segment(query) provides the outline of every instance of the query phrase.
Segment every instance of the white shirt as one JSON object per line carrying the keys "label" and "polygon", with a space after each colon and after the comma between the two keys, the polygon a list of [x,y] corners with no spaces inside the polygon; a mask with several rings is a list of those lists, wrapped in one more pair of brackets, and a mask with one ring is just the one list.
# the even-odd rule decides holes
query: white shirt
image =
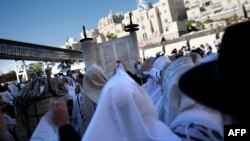
{"label": "white shirt", "polygon": [[114,77],[110,79],[102,90],[100,99],[99,99],[97,108],[93,118],[82,140],[83,141],[112,141],[110,140],[119,141],[181,141],[165,124],[158,120],[157,114],[153,105],[153,104],[143,89],[123,71],[118,71],[114,76]]}

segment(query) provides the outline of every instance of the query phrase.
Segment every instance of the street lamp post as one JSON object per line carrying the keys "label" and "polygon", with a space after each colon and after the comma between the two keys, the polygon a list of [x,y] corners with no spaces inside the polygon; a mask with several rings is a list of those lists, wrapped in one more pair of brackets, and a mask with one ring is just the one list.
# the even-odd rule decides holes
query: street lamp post
{"label": "street lamp post", "polygon": [[166,51],[165,50],[166,40],[163,36],[161,40],[162,50],[165,55]]}
{"label": "street lamp post", "polygon": [[[245,0],[245,1],[242,6],[244,15],[245,18],[249,18],[248,15],[249,7],[248,6],[248,2]],[[247,5],[247,10],[246,8]]]}

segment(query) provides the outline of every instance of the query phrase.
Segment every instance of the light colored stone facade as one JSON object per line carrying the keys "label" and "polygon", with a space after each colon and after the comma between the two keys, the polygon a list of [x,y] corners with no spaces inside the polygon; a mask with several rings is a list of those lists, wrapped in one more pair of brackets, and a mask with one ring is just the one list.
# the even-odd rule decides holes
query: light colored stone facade
{"label": "light colored stone facade", "polygon": [[69,38],[68,38],[64,45],[61,46],[61,48],[69,49],[74,50],[79,50],[80,52],[81,48],[81,45],[75,38],[71,37]]}
{"label": "light colored stone facade", "polygon": [[[134,24],[138,24],[140,30],[136,32],[139,46],[143,46],[143,45],[152,43],[159,42],[163,36],[168,39],[177,38],[181,35],[188,32],[187,31],[185,23],[187,18],[183,0],[158,0],[160,1],[150,6],[152,7],[146,12],[138,9],[131,11]],[[98,28],[99,36],[89,36],[94,38],[97,43],[108,41],[107,35],[110,33],[114,34],[117,38],[129,35],[124,30],[125,25],[130,24],[129,13],[128,11],[127,13],[123,14],[122,13],[113,15],[114,14],[110,14],[106,17],[100,19],[99,21]]]}
{"label": "light colored stone facade", "polygon": [[250,2],[249,0],[194,0],[196,1],[190,0],[184,0],[185,6],[188,10],[187,11],[187,15],[189,20],[195,20],[204,21],[209,18],[214,20],[218,20],[227,18],[231,17],[235,15],[240,16],[244,16],[243,10],[243,6],[246,2]]}

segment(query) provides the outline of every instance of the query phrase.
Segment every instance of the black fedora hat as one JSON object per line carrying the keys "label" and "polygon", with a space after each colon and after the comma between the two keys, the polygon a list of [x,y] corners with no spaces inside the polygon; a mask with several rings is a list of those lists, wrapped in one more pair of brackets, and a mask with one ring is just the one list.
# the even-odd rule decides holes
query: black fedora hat
{"label": "black fedora hat", "polygon": [[224,35],[222,39],[221,47],[219,51],[219,55],[218,60],[202,64],[188,71],[182,75],[179,82],[179,86],[182,91],[186,94],[198,101],[206,105],[232,115],[241,116],[246,116],[249,114],[246,110],[250,105],[250,99],[247,98],[250,93],[250,65],[250,45],[250,20],[245,22],[239,23],[231,26],[227,28]]}

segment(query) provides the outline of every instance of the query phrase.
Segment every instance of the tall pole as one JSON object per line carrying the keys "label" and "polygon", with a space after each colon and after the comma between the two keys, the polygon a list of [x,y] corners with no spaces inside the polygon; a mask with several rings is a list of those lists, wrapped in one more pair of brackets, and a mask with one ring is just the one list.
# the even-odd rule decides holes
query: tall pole
{"label": "tall pole", "polygon": [[161,42],[162,46],[162,50],[164,54],[166,53],[165,48],[166,43],[166,39],[163,37],[162,36]]}
{"label": "tall pole", "polygon": [[15,69],[17,80],[18,83],[20,83],[19,74],[19,72],[17,68],[17,62],[16,61],[18,60],[15,60],[14,63]]}
{"label": "tall pole", "polygon": [[24,73],[23,74],[26,81],[28,81],[28,76],[26,66],[24,59],[22,60],[23,64],[23,71]]}

